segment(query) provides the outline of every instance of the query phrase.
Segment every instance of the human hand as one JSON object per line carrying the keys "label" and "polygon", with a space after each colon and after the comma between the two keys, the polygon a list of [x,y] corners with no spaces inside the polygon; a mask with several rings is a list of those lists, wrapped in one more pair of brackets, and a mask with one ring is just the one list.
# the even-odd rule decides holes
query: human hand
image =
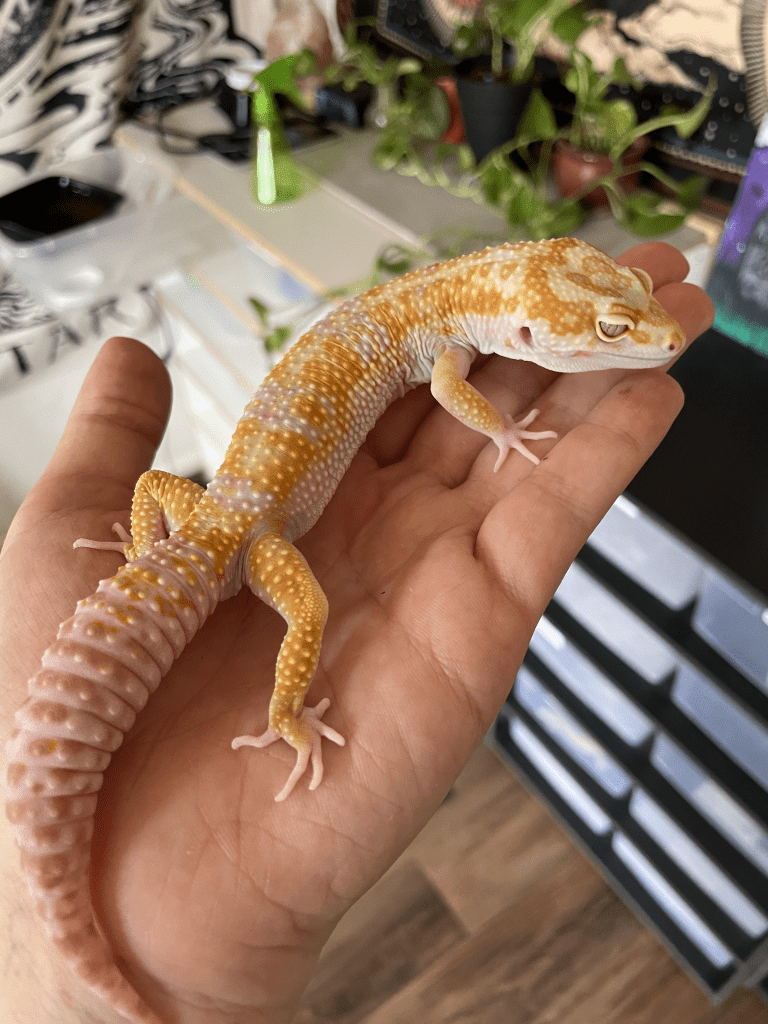
{"label": "human hand", "polygon": [[[302,782],[286,803],[273,803],[295,759],[287,745],[233,753],[231,737],[264,728],[283,622],[247,590],[219,606],[165,678],[112,762],[99,798],[92,872],[95,909],[132,982],[169,1024],[289,1022],[323,944],[343,912],[380,876],[431,816],[491,723],[513,682],[533,628],[573,557],[604,513],[662,438],[681,405],[680,389],[662,370],[609,371],[559,376],[527,363],[493,357],[470,378],[500,410],[518,416],[535,402],[543,425],[557,429],[560,439],[532,444],[541,465],[512,454],[497,475],[495,446],[436,407],[425,387],[390,407],[367,440],[318,524],[298,543],[329,599],[330,615],[309,704],[332,697],[326,720],[348,739],[344,748],[325,745],[325,782],[312,794]],[[114,553],[71,550],[76,537],[107,537],[116,515],[127,525],[132,488],[160,440],[169,398],[164,369],[147,348],[119,338],[100,351],[54,458],[15,519],[0,561],[0,656],[3,660],[2,713],[8,722],[59,623],[122,561]],[[711,323],[711,304],[699,289],[678,283],[685,274],[685,260],[668,245],[642,245],[620,261],[649,271],[660,299],[692,338]],[[94,1007],[72,980],[75,1004]],[[94,1021],[116,1020],[100,1007]]]}

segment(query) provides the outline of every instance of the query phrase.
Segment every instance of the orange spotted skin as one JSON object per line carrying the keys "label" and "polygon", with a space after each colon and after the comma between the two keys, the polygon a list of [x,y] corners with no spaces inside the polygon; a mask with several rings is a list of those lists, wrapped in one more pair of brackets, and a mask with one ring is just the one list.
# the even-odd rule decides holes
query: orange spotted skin
{"label": "orange spotted skin", "polygon": [[389,403],[412,386],[429,380],[436,399],[462,422],[488,436],[499,448],[498,468],[511,447],[537,462],[523,441],[554,436],[551,431],[527,432],[536,410],[518,424],[496,410],[464,379],[477,352],[533,361],[557,371],[663,364],[684,344],[683,332],[652,296],[649,276],[620,266],[584,242],[564,239],[502,246],[422,269],[348,301],[307,332],[267,377],[244,410],[218,473],[206,488],[152,469],[137,482],[131,517],[132,536],[121,543],[78,541],[77,546],[121,548],[128,562],[76,608],[42,658],[8,744],[7,806],[37,914],[67,962],[103,999],[134,1024],[161,1024],[160,1019],[124,979],[94,917],[89,888],[90,846],[97,795],[110,758],[167,671],[218,603],[246,585],[285,618],[288,627],[278,657],[267,731],[236,738],[231,746],[263,746],[282,738],[297,751],[296,767],[276,799],[284,799],[311,764],[310,790],[322,779],[321,738],[345,742],[321,720],[329,701],[308,709],[303,702],[317,665],[328,608],[324,594],[294,542],[315,523],[366,434]]}

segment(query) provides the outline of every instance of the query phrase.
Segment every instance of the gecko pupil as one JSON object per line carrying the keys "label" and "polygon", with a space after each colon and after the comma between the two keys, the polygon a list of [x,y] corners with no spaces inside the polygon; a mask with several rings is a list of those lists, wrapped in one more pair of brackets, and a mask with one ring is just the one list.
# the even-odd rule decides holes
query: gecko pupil
{"label": "gecko pupil", "polygon": [[600,321],[599,323],[599,327],[602,334],[609,338],[615,338],[626,333],[629,328],[627,324],[618,324],[608,323]]}

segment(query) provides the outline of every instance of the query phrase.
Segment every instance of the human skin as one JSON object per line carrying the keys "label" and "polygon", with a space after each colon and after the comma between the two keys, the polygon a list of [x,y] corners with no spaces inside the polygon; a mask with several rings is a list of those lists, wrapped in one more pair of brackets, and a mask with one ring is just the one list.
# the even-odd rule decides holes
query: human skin
{"label": "human skin", "polygon": [[[286,803],[273,803],[293,758],[284,744],[238,756],[229,747],[231,736],[263,727],[284,623],[246,589],[219,607],[164,679],[109,767],[98,804],[92,882],[96,912],[132,983],[169,1024],[288,1024],[324,943],[341,916],[381,875],[429,819],[489,727],[510,687],[535,625],[581,544],[665,434],[683,402],[679,386],[661,370],[607,371],[559,376],[530,363],[492,357],[470,379],[500,410],[519,416],[535,403],[540,421],[560,437],[532,444],[539,466],[514,453],[494,475],[495,446],[439,409],[423,387],[392,405],[372,431],[318,524],[298,543],[329,599],[330,615],[310,703],[330,695],[329,723],[349,739],[346,748],[326,747],[326,781],[312,794],[301,783]],[[76,537],[107,538],[116,518],[127,527],[133,484],[153,458],[167,415],[171,392],[164,367],[146,347],[129,339],[112,339],[99,351],[52,461],[13,522],[0,558],[0,711],[6,730],[59,623],[122,562],[116,553],[71,550]],[[30,912],[7,822],[0,831],[0,962],[6,965],[0,1016],[11,1024],[116,1024],[121,1019],[98,1002],[58,963]],[[649,271],[659,299],[693,339],[712,322],[712,305],[700,289],[681,283],[686,261],[668,245],[649,242],[619,260]]]}

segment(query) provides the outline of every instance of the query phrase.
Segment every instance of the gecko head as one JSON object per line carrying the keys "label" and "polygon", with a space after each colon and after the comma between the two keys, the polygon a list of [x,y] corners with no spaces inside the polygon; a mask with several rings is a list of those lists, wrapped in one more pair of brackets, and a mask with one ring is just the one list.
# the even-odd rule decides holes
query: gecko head
{"label": "gecko head", "polygon": [[523,296],[515,312],[516,328],[505,341],[506,351],[499,347],[498,352],[519,358],[528,359],[559,372],[567,372],[614,367],[649,367],[663,365],[681,351],[685,343],[685,332],[653,296],[652,280],[644,270],[619,266],[605,254],[586,243],[563,238],[557,259],[545,266],[534,263],[525,275],[529,278],[518,294]]}

